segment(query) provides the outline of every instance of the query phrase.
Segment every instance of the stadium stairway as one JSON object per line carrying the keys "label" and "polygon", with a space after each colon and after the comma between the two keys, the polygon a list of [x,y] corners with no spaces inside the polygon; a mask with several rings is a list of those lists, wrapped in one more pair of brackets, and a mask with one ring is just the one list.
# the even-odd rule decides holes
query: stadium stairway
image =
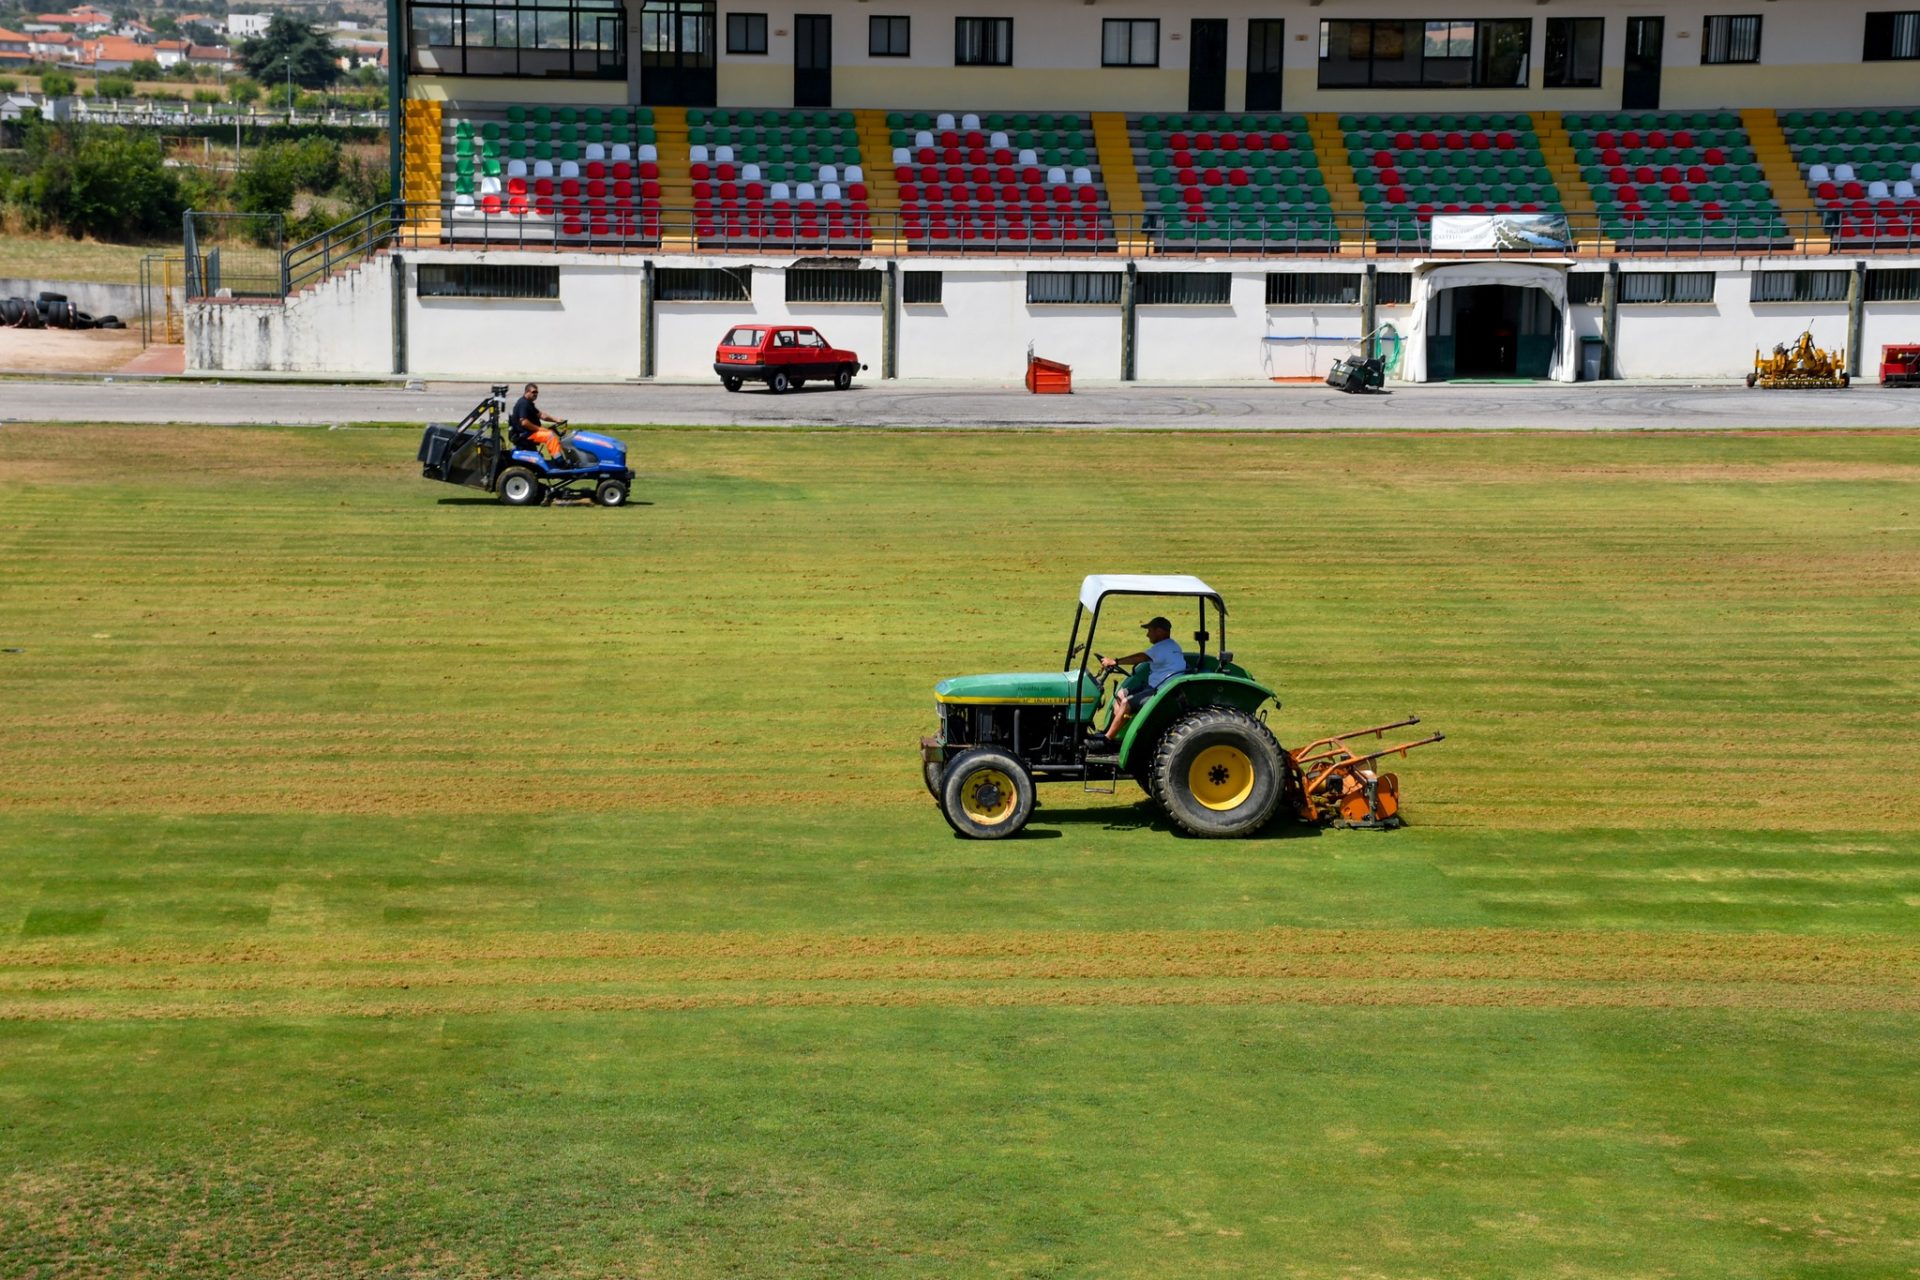
{"label": "stadium stairway", "polygon": [[1779,122],[1778,114],[1772,109],[1754,108],[1741,111],[1741,117],[1758,163],[1782,213],[1800,224],[1795,231],[1796,248],[1804,253],[1823,254],[1831,251],[1830,238],[1821,230],[1818,218],[1813,216],[1818,206]]}
{"label": "stadium stairway", "polygon": [[[686,109],[681,107],[655,107],[654,126],[658,140],[658,162],[660,170],[660,205],[663,210],[680,211],[680,218],[693,206],[692,183],[689,161],[689,128]],[[662,252],[693,252],[697,247],[693,226],[668,214],[662,225]]]}
{"label": "stadium stairway", "polygon": [[1541,112],[1534,115],[1536,133],[1548,171],[1558,192],[1561,207],[1574,223],[1577,235],[1581,223],[1593,229],[1592,234],[1576,241],[1577,252],[1598,254],[1607,242],[1598,234],[1596,220],[1597,208],[1591,188],[1580,171],[1572,141],[1559,112]]}
{"label": "stadium stairway", "polygon": [[419,215],[418,234],[437,238],[440,228],[439,206],[443,196],[443,164],[442,107],[438,101],[409,99],[403,105],[401,199],[427,207],[414,211]]}
{"label": "stadium stairway", "polygon": [[1366,208],[1359,195],[1358,184],[1337,113],[1312,113],[1307,116],[1309,132],[1321,170],[1332,211],[1339,221],[1342,254],[1363,253],[1366,231]]}
{"label": "stadium stairway", "polygon": [[1117,243],[1122,256],[1144,256],[1150,244],[1140,229],[1139,219],[1145,211],[1145,201],[1134,156],[1132,141],[1125,116],[1114,112],[1095,112],[1090,119],[1100,168],[1105,181],[1109,210],[1114,216]]}
{"label": "stadium stairway", "polygon": [[867,206],[873,217],[872,252],[884,255],[904,255],[907,245],[899,233],[900,194],[892,160],[891,132],[887,125],[885,110],[859,109],[854,111],[862,163],[868,189]]}

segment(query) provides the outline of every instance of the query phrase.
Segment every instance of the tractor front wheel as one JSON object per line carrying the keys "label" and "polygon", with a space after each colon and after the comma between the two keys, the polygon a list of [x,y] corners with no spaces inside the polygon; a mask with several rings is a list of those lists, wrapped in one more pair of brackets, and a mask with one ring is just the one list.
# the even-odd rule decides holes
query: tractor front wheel
{"label": "tractor front wheel", "polygon": [[496,490],[499,501],[506,505],[521,506],[539,505],[544,490],[532,471],[521,467],[512,467],[501,473],[496,485]]}
{"label": "tractor front wheel", "polygon": [[1252,836],[1266,825],[1282,800],[1286,775],[1282,750],[1265,725],[1249,714],[1231,707],[1217,706],[1198,709],[1175,722],[1158,742],[1149,771],[1149,792],[1174,824],[1193,836],[1219,838]]}
{"label": "tractor front wheel", "polygon": [[923,777],[928,791],[937,804],[943,804],[943,784],[946,767],[946,761],[923,761]]}
{"label": "tractor front wheel", "polygon": [[991,749],[973,749],[948,762],[941,785],[941,810],[955,832],[972,839],[1000,839],[1016,834],[1026,825],[1035,807],[1034,784],[1024,764],[1007,753]]}
{"label": "tractor front wheel", "polygon": [[617,507],[625,504],[630,494],[626,482],[614,479],[600,481],[595,490],[594,497],[595,502],[604,507]]}

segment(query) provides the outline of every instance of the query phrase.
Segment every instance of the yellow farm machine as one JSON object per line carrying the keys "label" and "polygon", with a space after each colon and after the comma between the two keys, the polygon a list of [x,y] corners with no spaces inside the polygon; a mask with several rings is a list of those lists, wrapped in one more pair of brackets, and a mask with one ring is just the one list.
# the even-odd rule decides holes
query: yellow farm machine
{"label": "yellow farm machine", "polygon": [[1819,348],[1814,345],[1812,330],[1802,332],[1794,346],[1776,345],[1771,354],[1756,353],[1754,368],[1746,377],[1748,388],[1785,389],[1846,388],[1850,382],[1844,353]]}

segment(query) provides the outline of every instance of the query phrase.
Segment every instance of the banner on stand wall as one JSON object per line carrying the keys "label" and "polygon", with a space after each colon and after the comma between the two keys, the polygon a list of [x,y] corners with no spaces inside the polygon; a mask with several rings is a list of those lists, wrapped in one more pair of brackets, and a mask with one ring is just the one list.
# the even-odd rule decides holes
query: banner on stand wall
{"label": "banner on stand wall", "polygon": [[1536,250],[1567,250],[1573,243],[1566,215],[1554,213],[1506,213],[1481,215],[1435,215],[1431,221],[1431,245],[1434,251]]}

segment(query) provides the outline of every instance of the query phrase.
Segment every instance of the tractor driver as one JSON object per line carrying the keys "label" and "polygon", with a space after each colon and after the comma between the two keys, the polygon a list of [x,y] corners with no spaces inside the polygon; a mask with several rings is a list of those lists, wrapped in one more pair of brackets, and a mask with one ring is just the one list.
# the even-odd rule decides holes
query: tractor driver
{"label": "tractor driver", "polygon": [[1105,732],[1094,731],[1094,741],[1116,748],[1121,732],[1126,724],[1166,681],[1186,671],[1185,656],[1179,644],[1171,638],[1171,623],[1163,616],[1157,616],[1142,625],[1150,644],[1145,651],[1120,658],[1105,657],[1101,660],[1103,672],[1121,664],[1150,664],[1143,683],[1132,679],[1116,693],[1113,710]]}
{"label": "tractor driver", "polygon": [[536,448],[551,462],[562,463],[566,453],[558,432],[550,428],[568,425],[566,420],[543,414],[535,405],[540,391],[536,383],[524,386],[523,394],[514,404],[509,415],[509,439],[516,443],[526,442]]}

